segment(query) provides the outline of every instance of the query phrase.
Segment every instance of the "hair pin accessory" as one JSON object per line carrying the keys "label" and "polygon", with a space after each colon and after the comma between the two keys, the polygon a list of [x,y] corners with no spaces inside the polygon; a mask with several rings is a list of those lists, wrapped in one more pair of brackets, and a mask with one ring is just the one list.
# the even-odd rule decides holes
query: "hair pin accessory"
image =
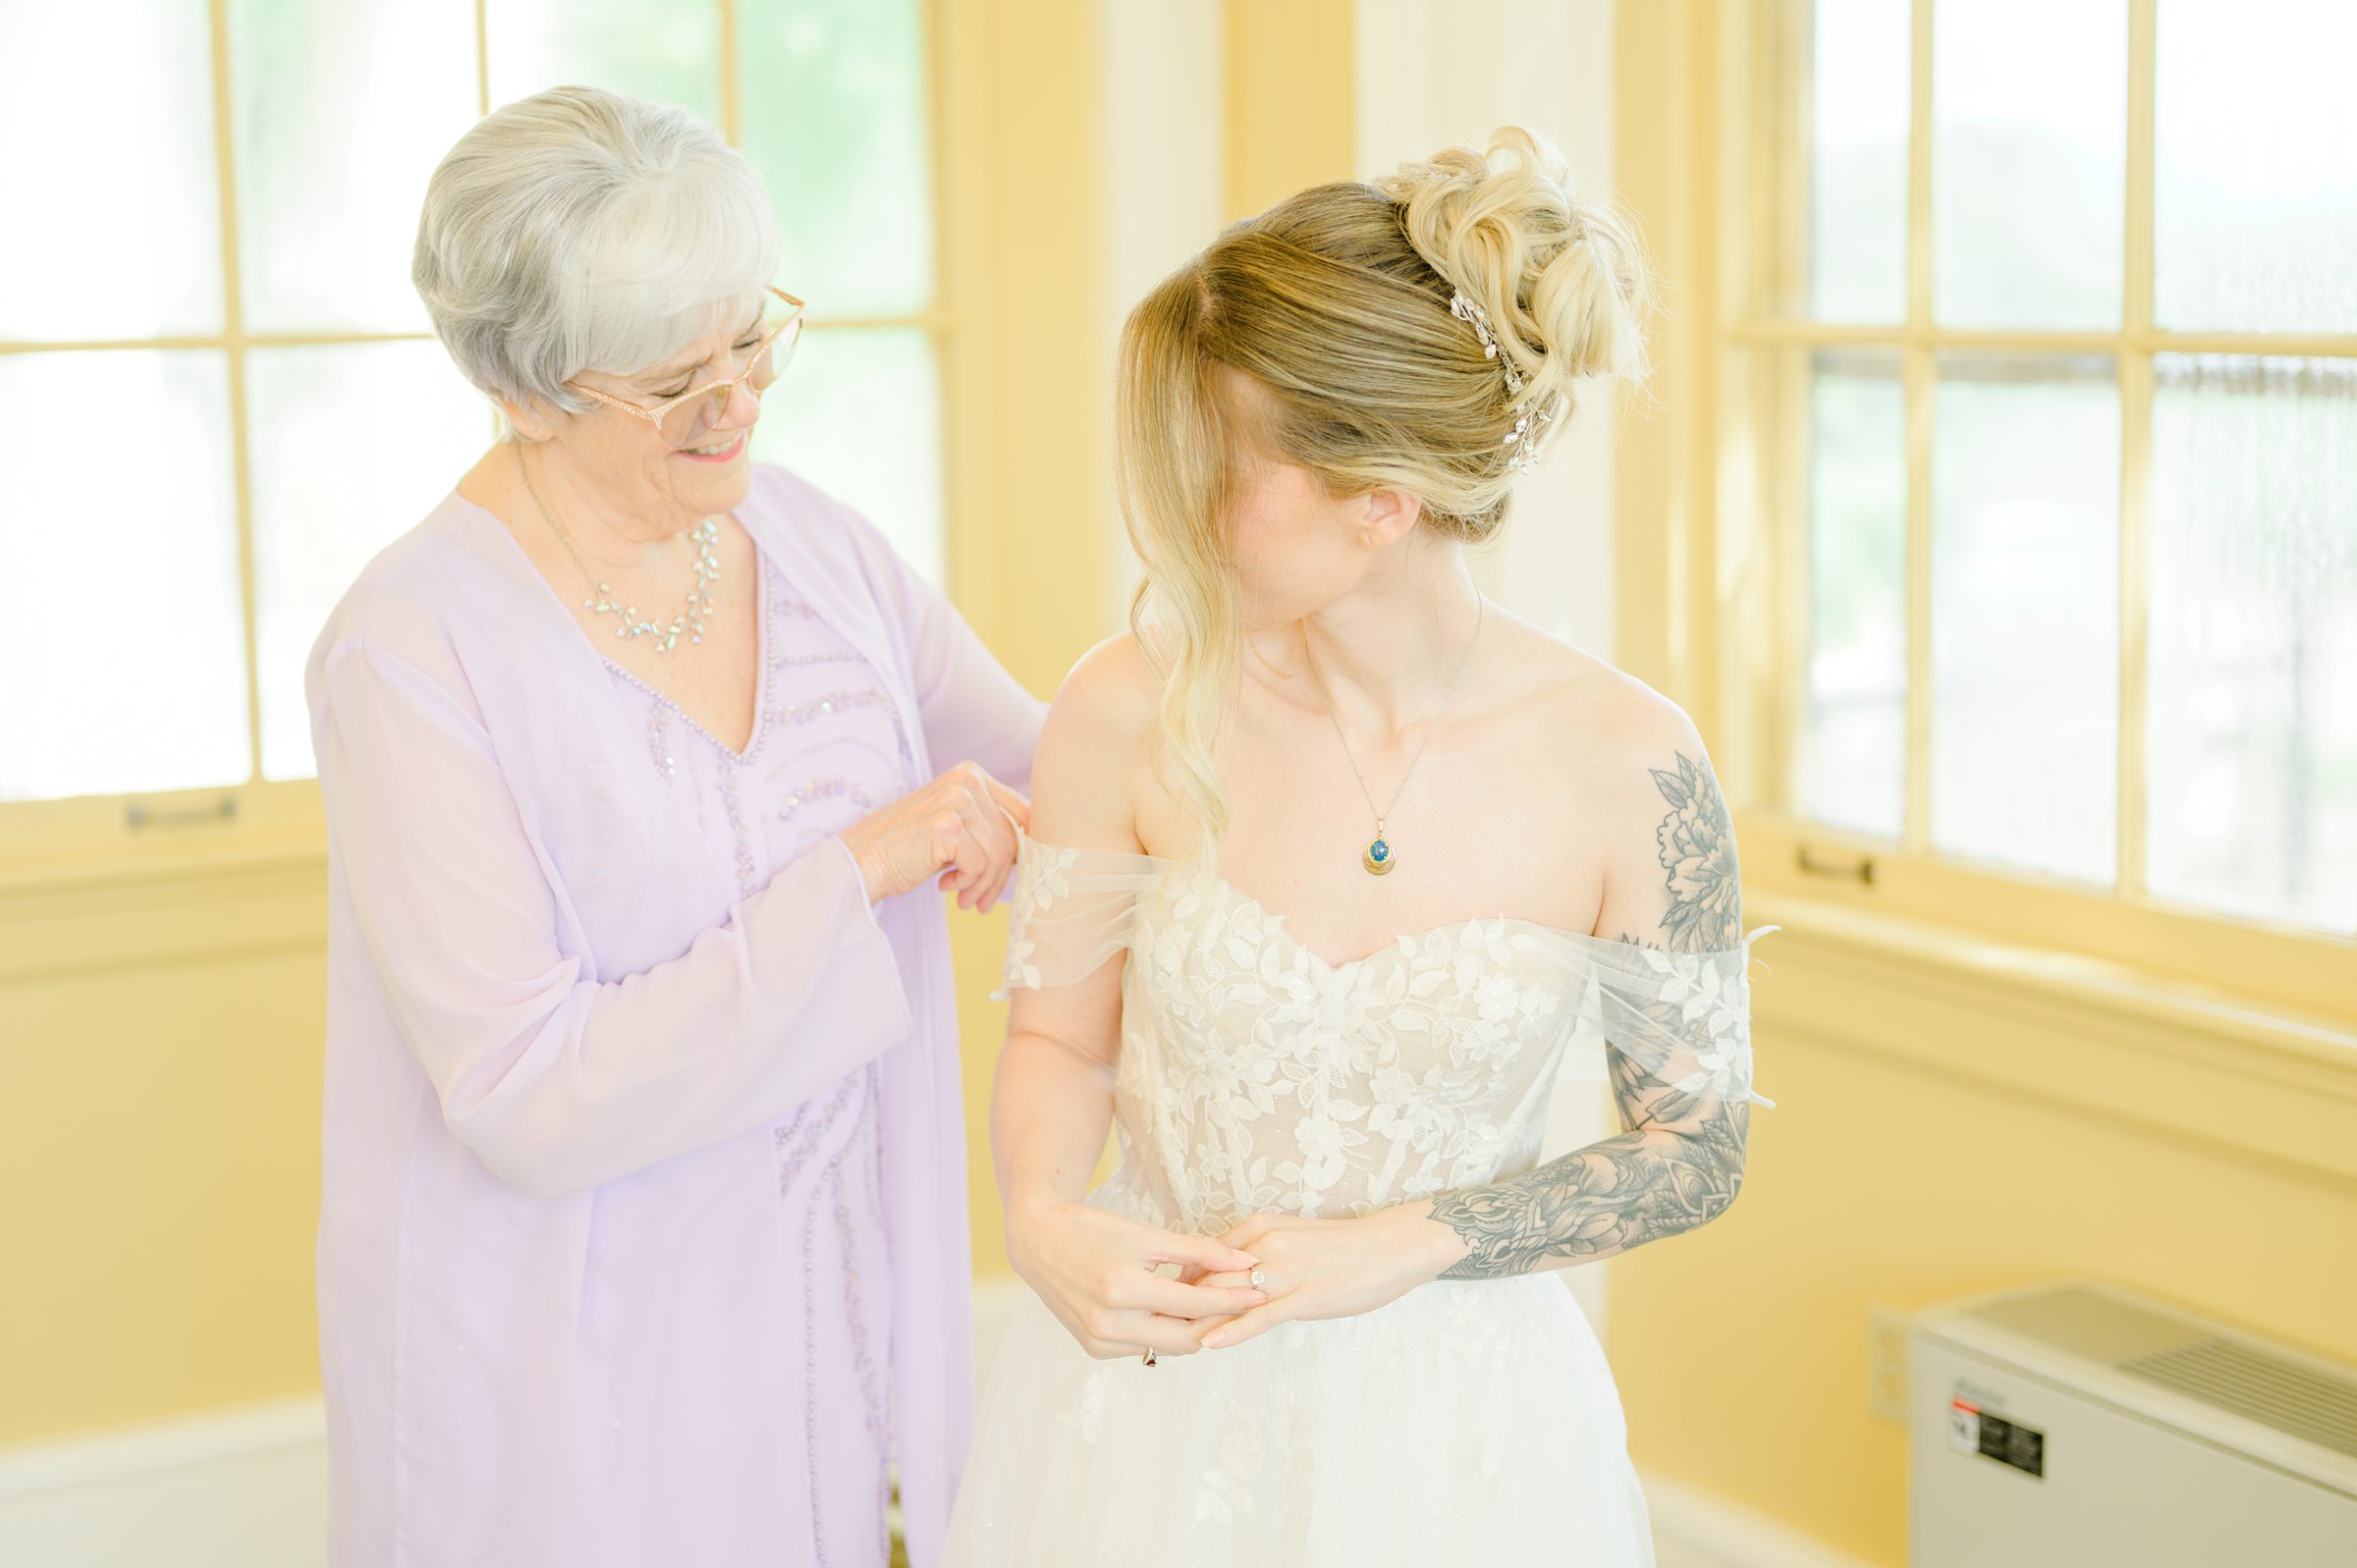
{"label": "hair pin accessory", "polygon": [[[1505,382],[1509,398],[1518,400],[1528,383],[1503,350],[1485,308],[1459,291],[1453,291],[1450,307],[1452,315],[1470,324],[1482,345],[1485,357],[1504,360]],[[1552,417],[1552,408],[1516,403],[1516,422],[1504,438],[1502,445],[1511,450],[1507,464],[1508,472],[1522,472],[1536,464],[1538,440]]]}

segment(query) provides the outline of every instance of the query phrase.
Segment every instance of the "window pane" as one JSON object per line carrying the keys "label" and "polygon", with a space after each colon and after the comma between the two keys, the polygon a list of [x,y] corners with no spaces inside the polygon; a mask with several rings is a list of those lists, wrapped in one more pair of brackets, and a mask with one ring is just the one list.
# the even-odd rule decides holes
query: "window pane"
{"label": "window pane", "polygon": [[[242,783],[248,777],[246,668],[224,358],[217,351],[107,351],[0,355],[0,537],[7,540],[7,569],[0,572],[0,664],[17,675],[0,682],[0,799],[154,790]],[[71,672],[71,678],[24,677],[42,670]]]}
{"label": "window pane", "polygon": [[1963,856],[2098,883],[2113,879],[2116,855],[2118,417],[2115,373],[2110,359],[2007,359],[1962,355],[1944,358],[1938,392],[1934,464],[1932,836],[1937,848]]}
{"label": "window pane", "polygon": [[817,316],[904,314],[922,310],[931,299],[933,236],[928,148],[930,122],[921,11],[913,0],[741,0],[739,69],[743,145],[765,177],[781,223],[786,288],[809,300]]}
{"label": "window pane", "polygon": [[555,85],[583,83],[685,107],[719,125],[719,12],[714,0],[685,5],[650,4],[645,0],[484,0],[491,104],[496,107]]}
{"label": "window pane", "polygon": [[0,104],[0,206],[14,232],[0,247],[0,339],[129,339],[218,334],[224,321],[209,27],[205,6],[185,0],[93,0],[87,4],[11,4],[0,8],[0,59],[11,63]]}
{"label": "window pane", "polygon": [[269,778],[304,777],[314,771],[302,683],[305,659],[328,612],[373,554],[424,516],[489,444],[493,430],[485,402],[459,375],[438,341],[255,350],[247,360],[255,547],[263,772]]}
{"label": "window pane", "polygon": [[1810,101],[1811,165],[1810,309],[1815,318],[1839,321],[1896,321],[1905,315],[1905,242],[1910,65],[1910,7],[1888,0],[1815,0]]}
{"label": "window pane", "polygon": [[790,367],[767,395],[752,445],[754,458],[783,464],[867,516],[913,568],[938,586],[945,582],[940,410],[935,351],[928,335],[916,329],[842,330],[818,328],[805,332]]}
{"label": "window pane", "polygon": [[411,254],[426,183],[439,158],[475,118],[477,95],[471,0],[407,0],[403,5],[320,6],[313,0],[230,0],[242,279],[247,326],[255,331],[425,330],[429,324],[410,281]]}
{"label": "window pane", "polygon": [[2238,913],[2296,921],[2343,932],[2357,930],[2357,366],[2344,361],[2162,355],[2155,401],[2148,742],[2149,885],[2154,893]]}
{"label": "window pane", "polygon": [[1894,354],[1819,352],[1813,364],[1810,410],[1812,425],[1809,507],[1810,630],[1807,705],[1800,744],[1798,789],[1801,814],[1814,821],[1895,838],[1902,829],[1905,782],[1905,504],[1904,399]]}
{"label": "window pane", "polygon": [[2165,327],[2324,332],[2357,332],[2357,133],[2352,132],[2345,80],[2357,52],[2357,7],[2296,0],[2162,0],[2157,27],[2155,309]]}
{"label": "window pane", "polygon": [[2121,302],[2127,6],[2121,0],[1977,0],[1935,6],[1934,167],[1935,315],[1946,325],[2088,328],[2116,325]]}

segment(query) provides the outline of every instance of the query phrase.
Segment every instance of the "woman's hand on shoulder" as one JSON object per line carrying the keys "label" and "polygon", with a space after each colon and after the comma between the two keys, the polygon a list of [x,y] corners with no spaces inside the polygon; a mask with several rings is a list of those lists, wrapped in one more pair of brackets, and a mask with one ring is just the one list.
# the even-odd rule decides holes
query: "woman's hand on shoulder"
{"label": "woman's hand on shoulder", "polygon": [[[1069,846],[1127,848],[1134,842],[1131,807],[1138,760],[1155,721],[1154,680],[1141,652],[1125,634],[1101,644],[1078,661],[1052,707],[1034,764],[1033,788],[1045,815],[1047,841]],[[1004,894],[1016,860],[1015,827],[1032,830],[1034,802],[1001,783],[977,763],[966,760],[920,788],[875,812],[840,834],[865,879],[871,902],[907,892],[938,873],[964,908],[987,910]]]}

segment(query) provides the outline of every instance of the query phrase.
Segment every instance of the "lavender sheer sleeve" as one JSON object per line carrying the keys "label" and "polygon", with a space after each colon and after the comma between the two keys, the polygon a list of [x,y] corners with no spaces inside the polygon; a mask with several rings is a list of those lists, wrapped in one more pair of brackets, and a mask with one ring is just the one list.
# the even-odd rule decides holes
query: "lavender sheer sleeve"
{"label": "lavender sheer sleeve", "polygon": [[673,960],[604,983],[559,946],[560,892],[521,820],[487,735],[469,703],[400,656],[356,635],[326,654],[314,702],[319,772],[335,857],[362,942],[404,1036],[430,1078],[449,1128],[506,1182],[536,1197],[585,1190],[749,1129],[800,1103],[903,1039],[911,1028],[908,1000],[889,941],[872,918],[855,861],[837,838],[795,860]]}

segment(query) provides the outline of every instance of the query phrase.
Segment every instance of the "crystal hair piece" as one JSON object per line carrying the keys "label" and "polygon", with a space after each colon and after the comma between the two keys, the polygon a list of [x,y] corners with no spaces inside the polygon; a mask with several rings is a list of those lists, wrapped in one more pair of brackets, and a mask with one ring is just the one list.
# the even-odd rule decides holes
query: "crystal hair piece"
{"label": "crystal hair piece", "polygon": [[[1535,401],[1531,404],[1513,403],[1516,421],[1501,443],[1510,450],[1507,465],[1508,472],[1522,472],[1536,464],[1539,438],[1552,417],[1552,402],[1542,407]],[[1502,360],[1508,399],[1519,400],[1527,384],[1523,375],[1504,352],[1484,307],[1459,291],[1453,291],[1450,307],[1452,315],[1470,324],[1482,345],[1485,357]]]}

